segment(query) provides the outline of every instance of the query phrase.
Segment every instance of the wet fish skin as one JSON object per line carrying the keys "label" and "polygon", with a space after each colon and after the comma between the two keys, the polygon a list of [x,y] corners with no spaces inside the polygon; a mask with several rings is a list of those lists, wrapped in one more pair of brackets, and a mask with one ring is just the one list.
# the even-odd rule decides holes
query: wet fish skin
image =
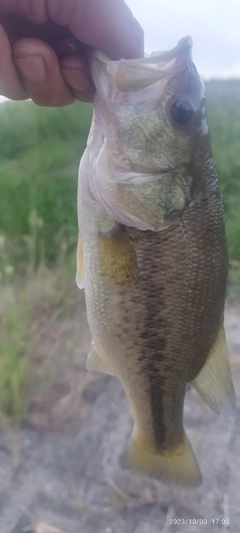
{"label": "wet fish skin", "polygon": [[[134,419],[134,428],[126,459],[126,465],[152,475],[166,482],[197,487],[201,481],[201,475],[183,427],[183,407],[187,382],[192,382],[213,409],[229,414],[234,410],[234,393],[228,366],[223,329],[223,316],[228,262],[222,202],[206,126],[204,92],[194,66],[190,63],[187,68],[170,76],[160,99],[150,100],[152,88],[145,85],[135,105],[133,92],[120,94],[120,106],[116,108],[114,118],[117,125],[116,142],[120,144],[120,156],[113,151],[108,167],[131,176],[118,181],[106,202],[101,190],[93,186],[89,174],[92,162],[89,154],[99,140],[97,124],[93,124],[89,145],[81,163],[78,195],[79,245],[78,284],[85,287],[88,320],[94,343],[88,359],[88,366],[114,375],[119,379],[129,399]],[[184,127],[174,124],[169,113],[172,102],[185,95],[194,103],[196,110],[194,118],[188,126]],[[100,91],[95,107],[97,115],[102,108],[109,124],[113,121],[111,97],[106,101]],[[201,380],[201,370],[211,366],[207,391]],[[125,217],[134,223],[123,224]],[[101,123],[103,117],[95,117]]]}

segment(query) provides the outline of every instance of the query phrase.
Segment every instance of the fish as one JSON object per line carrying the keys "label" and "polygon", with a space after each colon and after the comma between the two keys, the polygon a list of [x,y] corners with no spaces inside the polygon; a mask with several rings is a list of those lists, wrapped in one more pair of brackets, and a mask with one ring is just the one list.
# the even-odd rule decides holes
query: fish
{"label": "fish", "polygon": [[190,384],[215,413],[229,416],[235,413],[235,395],[230,369],[224,329],[224,311],[228,262],[223,205],[210,143],[206,110],[204,85],[192,60],[192,38],[184,37],[172,50],[154,53],[141,59],[112,61],[100,51],[93,50],[89,59],[91,72],[96,88],[93,115],[87,146],[80,163],[78,186],[78,215],[79,231],[77,251],[77,286],[85,289],[87,314],[92,340],[86,366],[88,370],[98,371],[117,377],[125,391],[133,417],[133,428],[121,466],[158,479],[164,483],[185,487],[198,487],[202,482],[202,475],[183,425],[183,412],[186,389]]}

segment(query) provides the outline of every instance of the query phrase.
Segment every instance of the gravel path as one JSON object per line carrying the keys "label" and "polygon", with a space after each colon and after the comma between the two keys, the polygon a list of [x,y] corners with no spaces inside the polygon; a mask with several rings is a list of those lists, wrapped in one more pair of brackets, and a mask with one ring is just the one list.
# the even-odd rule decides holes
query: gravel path
{"label": "gravel path", "polygon": [[[123,450],[131,428],[131,422],[127,401],[119,384],[115,379],[98,374],[91,374],[91,379],[86,378],[86,385],[82,393],[80,409],[87,414],[83,417],[79,416],[79,432],[38,430],[25,421],[20,432],[11,434],[0,432],[0,533],[178,533],[213,532],[236,533],[240,532],[240,457],[238,451],[240,447],[240,306],[227,306],[225,321],[233,375],[238,401],[237,417],[225,419],[214,414],[202,401],[192,389],[187,394],[185,409],[185,426],[200,465],[204,479],[203,486],[196,490],[188,491],[167,488],[155,481],[121,471],[118,466],[118,459]],[[218,523],[219,518],[226,523]]]}

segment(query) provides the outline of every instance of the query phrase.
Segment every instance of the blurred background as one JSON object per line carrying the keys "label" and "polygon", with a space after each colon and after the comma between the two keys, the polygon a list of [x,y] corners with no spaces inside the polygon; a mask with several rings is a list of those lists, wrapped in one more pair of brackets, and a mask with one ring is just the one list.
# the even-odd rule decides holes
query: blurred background
{"label": "blurred background", "polygon": [[170,0],[166,2],[159,2],[159,0],[150,0],[146,8],[146,0],[128,0],[127,3],[132,10],[144,29],[145,33],[146,52],[168,49],[173,48],[184,35],[191,35],[194,43],[193,54],[199,73],[205,79],[219,78],[240,78],[240,36],[239,29],[240,5],[238,0],[230,0],[226,3],[215,0],[184,0],[180,2],[176,0]]}
{"label": "blurred background", "polygon": [[[46,459],[46,448],[42,452],[41,443],[48,443],[48,450],[62,439],[76,437],[92,415],[94,405],[111,384],[113,378],[85,373],[85,361],[90,339],[85,313],[84,296],[75,286],[75,254],[77,238],[77,177],[79,161],[85,147],[90,125],[92,109],[91,105],[78,103],[59,109],[39,108],[30,101],[17,103],[6,101],[0,104],[0,422],[3,429],[0,434],[0,451],[7,466],[0,467],[0,491],[14,493],[12,506],[1,507],[0,531],[19,533],[34,523],[33,508],[39,522],[33,531],[40,533],[71,533],[79,530],[67,522],[68,512],[62,514],[58,511],[45,511],[38,516],[42,503],[23,503],[17,488],[11,485],[22,460],[22,453],[37,454],[30,467],[36,470],[36,464]],[[240,7],[238,0],[228,0],[227,8],[220,10],[218,0],[196,2],[191,0],[170,0],[160,7],[157,0],[136,0],[128,0],[129,5],[145,30],[147,52],[172,48],[183,35],[191,34],[194,42],[193,55],[197,68],[206,82],[207,109],[213,150],[224,202],[230,262],[227,303],[227,326],[237,387],[240,381],[239,364],[240,346],[239,313],[240,285],[240,34],[239,29]],[[211,425],[211,443],[207,440],[211,455],[222,440],[223,445],[222,454],[215,466],[221,474],[207,474],[210,465],[206,463],[209,498],[201,492],[202,504],[208,506],[208,518],[220,516],[227,520],[230,504],[226,507],[228,454],[233,453],[230,445],[235,426],[215,421],[217,416],[201,411],[193,392],[199,422],[197,430],[192,429],[192,438],[199,438],[199,428],[205,428],[203,418]],[[102,523],[88,526],[88,514],[81,531],[140,533],[157,531],[166,524],[167,517],[178,516],[172,506],[172,494],[163,489],[161,494],[162,518],[154,515],[150,521],[147,505],[153,508],[158,499],[155,485],[149,484],[149,493],[138,496],[139,506],[135,519],[148,524],[146,529],[140,529],[115,511],[113,522],[103,514]],[[32,487],[37,494],[46,482],[35,472]],[[126,497],[125,491],[108,479],[112,490],[120,499]],[[96,514],[96,497],[90,496],[90,513]],[[55,488],[57,495],[62,472],[54,489],[48,486],[52,498]],[[119,415],[113,400],[110,410],[116,419]],[[127,410],[124,397],[120,391],[118,401]],[[118,529],[108,525],[117,521],[116,516],[122,521]],[[199,452],[203,462],[207,452],[200,445]],[[25,474],[21,473],[18,483],[26,485]],[[169,527],[165,532],[186,531],[182,528],[173,530]],[[72,490],[62,498],[74,498]],[[213,496],[213,485],[217,491],[216,502]],[[187,531],[200,531],[196,525]],[[127,421],[123,433],[130,428]],[[51,441],[53,434],[58,436],[56,441]],[[202,507],[198,515],[205,517]],[[4,435],[14,435],[13,441]],[[228,531],[237,532],[234,525]],[[1,451],[3,440],[6,453]],[[9,521],[10,508],[14,510]],[[53,451],[52,465],[56,459]],[[208,531],[218,531],[216,526]],[[111,395],[106,399],[111,404]],[[51,470],[51,481],[55,474]],[[61,463],[65,461],[63,452]]]}

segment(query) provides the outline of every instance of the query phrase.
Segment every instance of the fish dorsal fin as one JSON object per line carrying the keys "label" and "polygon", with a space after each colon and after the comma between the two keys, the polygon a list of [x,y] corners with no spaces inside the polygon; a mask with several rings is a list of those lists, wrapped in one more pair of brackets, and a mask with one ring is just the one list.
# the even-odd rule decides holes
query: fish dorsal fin
{"label": "fish dorsal fin", "polygon": [[84,259],[82,241],[80,234],[78,237],[77,251],[76,258],[77,267],[76,278],[76,283],[79,288],[80,289],[84,288]]}
{"label": "fish dorsal fin", "polygon": [[98,353],[94,343],[92,341],[91,345],[87,358],[86,366],[87,370],[92,371],[97,371],[105,373],[105,374],[114,375],[111,369],[105,362]]}
{"label": "fish dorsal fin", "polygon": [[202,397],[211,409],[218,414],[221,414],[225,416],[233,415],[235,413],[236,405],[235,393],[230,371],[224,328],[222,327],[210,352],[208,358],[203,367],[196,377],[191,382],[191,384]]}

